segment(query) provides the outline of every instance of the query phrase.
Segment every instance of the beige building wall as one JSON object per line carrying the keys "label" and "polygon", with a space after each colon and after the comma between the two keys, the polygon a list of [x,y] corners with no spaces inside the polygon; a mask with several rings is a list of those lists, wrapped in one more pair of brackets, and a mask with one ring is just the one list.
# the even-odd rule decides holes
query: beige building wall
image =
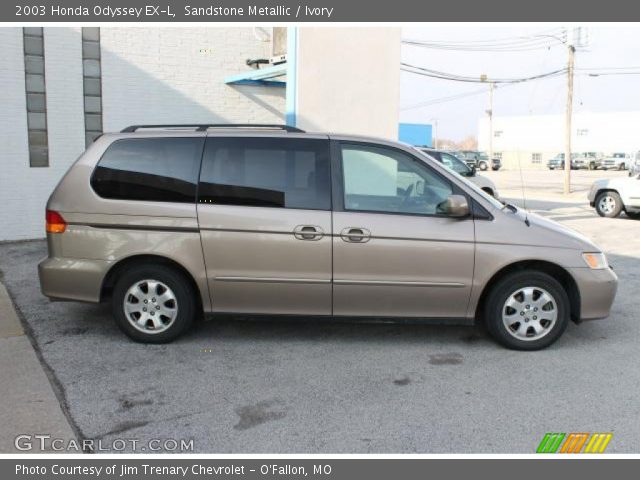
{"label": "beige building wall", "polygon": [[398,140],[401,28],[345,28],[303,27],[298,29],[297,100],[297,126],[308,131],[323,131],[376,136]]}

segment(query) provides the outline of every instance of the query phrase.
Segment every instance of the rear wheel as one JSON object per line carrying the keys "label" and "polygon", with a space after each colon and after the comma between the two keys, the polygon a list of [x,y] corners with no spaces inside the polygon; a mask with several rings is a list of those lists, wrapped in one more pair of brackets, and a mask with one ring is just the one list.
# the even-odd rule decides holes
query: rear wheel
{"label": "rear wheel", "polygon": [[193,323],[197,310],[197,304],[195,294],[188,279],[175,269],[161,265],[138,265],[127,270],[117,281],[113,291],[112,304],[113,314],[117,324],[124,333],[134,340],[145,343],[165,343],[173,340],[186,331]]}
{"label": "rear wheel", "polygon": [[598,214],[603,217],[614,218],[620,215],[623,208],[623,204],[621,199],[617,192],[611,191],[606,191],[599,194],[596,198],[595,203],[595,207]]}
{"label": "rear wheel", "polygon": [[526,270],[507,275],[492,288],[485,304],[484,316],[489,333],[501,344],[511,349],[528,351],[543,349],[555,342],[562,334],[568,325],[570,317],[570,310],[568,296],[562,285],[548,274],[533,270]]}

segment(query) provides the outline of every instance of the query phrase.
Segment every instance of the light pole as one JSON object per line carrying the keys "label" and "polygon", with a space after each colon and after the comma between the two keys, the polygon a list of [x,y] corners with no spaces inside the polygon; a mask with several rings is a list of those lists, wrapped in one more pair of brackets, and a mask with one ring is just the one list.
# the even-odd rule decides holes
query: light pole
{"label": "light pole", "polygon": [[489,108],[487,111],[489,119],[489,135],[488,148],[489,166],[490,168],[493,157],[493,100],[494,82],[490,82],[489,87]]}

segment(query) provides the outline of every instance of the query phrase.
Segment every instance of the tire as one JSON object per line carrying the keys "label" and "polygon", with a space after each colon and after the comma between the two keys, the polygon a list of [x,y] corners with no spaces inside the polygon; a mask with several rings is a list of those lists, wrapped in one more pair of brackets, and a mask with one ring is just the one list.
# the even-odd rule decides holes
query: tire
{"label": "tire", "polygon": [[564,332],[570,320],[570,305],[567,293],[562,285],[548,274],[534,270],[526,270],[512,273],[499,280],[491,289],[485,303],[484,317],[488,332],[498,343],[512,350],[531,351],[543,349],[554,343]]}
{"label": "tire", "polygon": [[[124,272],[117,281],[114,287],[112,299],[112,309],[115,320],[120,329],[133,340],[144,343],[167,343],[177,338],[191,327],[197,314],[197,300],[190,281],[183,274],[172,268],[162,265],[149,265],[136,265]],[[135,324],[135,319],[141,320],[144,314],[147,322]],[[161,297],[167,298],[163,303]]]}
{"label": "tire", "polygon": [[482,171],[486,171],[488,169],[488,165],[487,162],[483,161],[482,161],[478,163],[478,168]]}
{"label": "tire", "polygon": [[606,191],[598,194],[595,200],[595,207],[596,211],[601,217],[614,218],[619,216],[623,209],[623,204],[621,199],[617,192],[613,191]]}
{"label": "tire", "polygon": [[622,171],[626,170],[626,165],[623,163],[621,163],[618,168],[618,170]]}
{"label": "tire", "polygon": [[625,212],[628,218],[635,220],[640,220],[640,212]]}

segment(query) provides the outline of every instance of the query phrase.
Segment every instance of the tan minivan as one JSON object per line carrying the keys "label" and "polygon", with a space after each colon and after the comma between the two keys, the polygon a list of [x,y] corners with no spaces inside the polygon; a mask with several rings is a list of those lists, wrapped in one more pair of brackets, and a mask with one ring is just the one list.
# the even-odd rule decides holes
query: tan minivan
{"label": "tan minivan", "polygon": [[513,349],[532,350],[546,347],[560,337],[569,322],[607,317],[615,295],[618,280],[600,249],[578,233],[510,205],[502,204],[425,154],[409,146],[378,139],[341,135],[311,134],[292,127],[264,125],[181,125],[177,126],[135,126],[98,138],[67,172],[48,201],[46,217],[49,256],[38,266],[42,290],[49,298],[92,302],[111,301],[115,319],[122,330],[134,340],[157,343],[176,339],[203,313],[337,317],[467,324],[482,320],[497,341]]}

